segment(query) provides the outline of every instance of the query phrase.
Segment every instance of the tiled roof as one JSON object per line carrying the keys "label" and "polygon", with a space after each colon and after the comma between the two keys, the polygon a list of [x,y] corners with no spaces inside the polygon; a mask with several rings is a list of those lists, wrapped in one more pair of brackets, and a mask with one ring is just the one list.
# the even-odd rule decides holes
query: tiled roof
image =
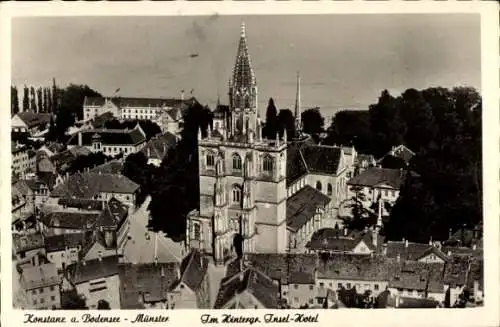
{"label": "tiled roof", "polygon": [[423,243],[418,243],[408,242],[406,247],[405,242],[393,241],[388,241],[386,245],[387,249],[386,257],[391,258],[395,258],[399,255],[401,260],[417,260],[422,257],[422,254],[430,248],[434,246]]}
{"label": "tiled roof", "polygon": [[151,139],[141,150],[145,155],[149,159],[156,159],[163,160],[169,149],[176,146],[177,142],[176,136],[168,132],[162,135]]}
{"label": "tiled roof", "polygon": [[[94,138],[99,137],[103,145],[137,145],[146,142],[146,137],[139,129],[135,128],[130,130],[124,129],[100,129],[88,130],[80,131],[82,139],[82,145],[87,146],[91,146]],[[68,140],[68,145],[78,145],[79,139],[78,133],[73,135],[69,141]]]}
{"label": "tiled roof", "polygon": [[318,208],[323,208],[330,202],[330,198],[314,188],[306,184],[306,186],[286,200],[287,227],[294,232],[298,230],[311,219],[314,217]]}
{"label": "tiled roof", "polygon": [[274,285],[272,280],[267,276],[257,269],[250,267],[228,279],[222,282],[215,302],[215,308],[221,308],[237,295],[246,291],[252,294],[265,308],[272,309],[278,309],[278,286]]}
{"label": "tiled roof", "polygon": [[233,70],[233,78],[232,82],[236,90],[243,88],[250,90],[251,86],[255,84],[255,76],[251,64],[247,45],[245,31],[244,33],[244,26],[239,41],[237,53],[236,60]]}
{"label": "tiled roof", "polygon": [[309,172],[315,173],[319,173],[336,175],[339,166],[341,155],[341,148],[329,146],[321,145],[316,146],[310,146],[302,147],[301,150],[307,166]]}
{"label": "tiled roof", "polygon": [[59,205],[64,207],[80,209],[92,211],[99,211],[103,208],[103,204],[101,200],[86,199],[74,198],[61,198],[57,201]]}
{"label": "tiled roof", "polygon": [[74,264],[68,266],[69,273],[71,280],[74,284],[78,284],[101,278],[112,276],[118,274],[118,256],[108,256],[101,259],[90,260],[88,261],[84,261]]}
{"label": "tiled roof", "polygon": [[250,253],[245,255],[246,256],[245,260],[247,265],[254,267],[261,271],[272,279],[280,281],[283,285],[292,284],[309,284],[314,283],[314,276],[318,261],[318,256],[315,254],[278,254]]}
{"label": "tiled roof", "polygon": [[69,233],[67,234],[56,235],[50,236],[45,238],[45,248],[47,252],[63,251],[66,247],[69,248],[75,248],[79,246],[82,246],[85,241],[85,233]]}
{"label": "tiled roof", "polygon": [[[109,99],[116,105],[122,108],[131,107],[146,108],[167,107],[171,107],[182,104],[183,100],[176,98],[150,98],[128,97],[115,97]],[[106,98],[102,97],[86,97],[84,102],[84,106],[104,106]]]}
{"label": "tiled roof", "polygon": [[58,153],[51,157],[51,161],[53,162],[59,167],[65,164],[68,164],[72,162],[77,158],[80,156],[86,156],[90,154],[91,152],[86,147],[80,146],[76,146],[72,148]]}
{"label": "tiled roof", "polygon": [[394,264],[399,269],[394,272],[389,280],[389,287],[394,288],[412,289],[418,291],[443,292],[444,289],[441,278],[443,270],[445,266],[444,264],[435,263],[429,264],[430,263],[413,262],[407,261]]}
{"label": "tiled roof", "polygon": [[144,302],[152,302],[165,301],[167,293],[177,278],[178,270],[178,265],[175,263],[145,263],[141,264],[120,264],[118,268],[120,281],[120,309],[144,309]]}
{"label": "tiled roof", "polygon": [[293,145],[288,146],[287,151],[287,186],[288,186],[307,173],[307,169],[304,161],[301,155],[300,150],[300,146],[295,144],[291,144]]}
{"label": "tiled roof", "polygon": [[13,183],[12,187],[17,189],[18,190],[20,194],[27,196],[31,195],[33,194],[33,190],[27,182],[27,180],[20,179],[22,180],[17,180],[17,181]]}
{"label": "tiled roof", "polygon": [[398,267],[388,260],[381,258],[366,256],[340,255],[330,255],[326,261],[321,260],[319,264],[317,278],[334,279],[342,279],[366,281],[387,281],[390,277],[397,269]]}
{"label": "tiled roof", "polygon": [[13,234],[13,246],[16,253],[23,251],[27,251],[45,247],[44,246],[44,241],[43,237],[41,233],[32,233],[30,234]]}
{"label": "tiled roof", "polygon": [[89,171],[91,173],[112,174],[119,175],[122,173],[123,169],[123,162],[119,160],[112,160],[101,165],[97,166]]}
{"label": "tiled roof", "polygon": [[24,290],[28,290],[32,289],[58,285],[61,281],[58,275],[56,265],[52,263],[47,263],[41,265],[23,268],[21,279],[21,284]]}
{"label": "tiled roof", "polygon": [[[372,232],[360,233],[356,235],[352,234],[344,235],[342,230],[338,229],[338,230],[330,228],[324,228],[315,232],[306,246],[308,248],[312,250],[325,250],[337,252],[351,252],[362,240],[371,250],[375,250],[373,243]],[[377,240],[378,245],[381,245],[383,241],[381,236]]]}
{"label": "tiled roof", "polygon": [[387,156],[391,156],[399,158],[403,160],[408,164],[415,154],[415,153],[408,148],[404,145],[400,145],[396,147],[394,147],[385,155]]}
{"label": "tiled roof", "polygon": [[41,221],[47,226],[52,227],[70,229],[81,229],[79,230],[89,229],[93,227],[97,221],[101,213],[91,212],[85,212],[63,211],[58,212],[51,212],[46,214],[41,217]]}
{"label": "tiled roof", "polygon": [[199,251],[193,250],[181,261],[180,273],[181,273],[180,281],[187,285],[190,289],[194,291],[198,291],[207,272],[208,265],[208,261]]}
{"label": "tiled roof", "polygon": [[125,176],[116,174],[81,173],[78,173],[69,177],[69,179],[62,184],[56,187],[51,194],[52,197],[73,197],[77,198],[90,199],[102,192],[109,193],[114,193],[131,194],[137,191],[140,186]]}
{"label": "tiled roof", "polygon": [[106,112],[100,115],[99,115],[91,120],[91,121],[93,128],[103,128],[105,127],[105,123],[108,121],[115,119],[115,118],[112,112]]}
{"label": "tiled roof", "polygon": [[50,122],[51,118],[51,114],[49,113],[36,113],[28,111],[25,111],[17,113],[18,117],[30,128],[38,125],[51,123]]}
{"label": "tiled roof", "polygon": [[466,285],[467,283],[466,277],[466,273],[469,269],[469,259],[467,258],[454,257],[446,264],[443,276],[443,282],[450,285],[454,287],[458,285]]}
{"label": "tiled roof", "polygon": [[405,172],[398,169],[394,169],[374,167],[370,167],[348,181],[348,185],[358,185],[362,186],[375,187],[383,184],[388,185],[395,189],[399,189],[404,182]]}
{"label": "tiled roof", "polygon": [[417,257],[414,259],[417,260],[422,259],[428,255],[433,254],[440,258],[445,262],[449,260],[449,258],[441,251],[434,246],[430,246],[429,248],[422,253]]}
{"label": "tiled roof", "polygon": [[56,169],[54,165],[51,160],[47,158],[42,158],[37,164],[37,171],[40,172],[46,172],[53,173],[57,170]]}

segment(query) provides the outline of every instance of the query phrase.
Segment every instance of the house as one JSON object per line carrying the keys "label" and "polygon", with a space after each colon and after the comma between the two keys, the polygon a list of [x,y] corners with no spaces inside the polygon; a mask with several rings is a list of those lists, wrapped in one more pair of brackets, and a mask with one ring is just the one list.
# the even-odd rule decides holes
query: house
{"label": "house", "polygon": [[183,125],[183,114],[187,109],[189,107],[188,103],[193,103],[197,101],[192,99],[190,101],[186,101],[186,103],[180,104],[172,108],[159,110],[156,117],[151,120],[159,126],[161,127],[162,133],[170,133],[177,136],[179,135],[182,129]]}
{"label": "house", "polygon": [[348,290],[355,289],[358,294],[363,294],[370,291],[371,296],[376,297],[388,287],[388,279],[395,267],[392,262],[383,260],[377,257],[363,256],[357,256],[338,254],[336,255],[331,255],[319,264],[316,282],[319,290],[327,288],[334,290],[343,289]]}
{"label": "house", "polygon": [[152,263],[130,264],[119,264],[120,292],[120,309],[168,309],[168,299],[167,294],[175,281],[179,279],[179,268],[177,263]]}
{"label": "house", "polygon": [[378,160],[378,162],[382,162],[385,158],[390,156],[393,157],[401,159],[407,166],[409,165],[410,161],[415,155],[415,153],[409,149],[409,148],[402,144],[397,146],[393,146],[391,149],[388,153]]}
{"label": "house", "polygon": [[138,123],[133,129],[95,129],[80,131],[71,137],[67,144],[68,150],[77,146],[85,147],[92,152],[101,152],[108,156],[115,156],[121,153],[125,157],[132,153],[136,153],[142,149],[146,143],[146,135]]}
{"label": "house", "polygon": [[415,261],[431,263],[445,263],[449,258],[448,253],[444,253],[440,244],[430,242],[431,244],[409,242],[407,239],[402,241],[389,241],[382,246],[382,252],[384,256],[402,261]]}
{"label": "house", "polygon": [[34,153],[32,150],[25,146],[13,143],[11,145],[12,164],[11,167],[12,174],[22,177],[32,172],[35,172],[36,167],[35,166],[36,161]]}
{"label": "house", "polygon": [[47,200],[49,197],[51,189],[55,184],[55,180],[49,178],[48,182],[40,178],[36,178],[30,179],[22,179],[17,181],[15,185],[20,188],[24,190],[29,189],[27,196],[32,197],[35,208],[40,208]]}
{"label": "house", "polygon": [[300,253],[280,254],[249,253],[244,255],[243,263],[245,267],[236,267],[231,270],[228,268],[227,276],[229,276],[237,271],[241,271],[246,267],[253,267],[268,276],[278,287],[279,300],[293,308],[298,308],[307,304],[316,303],[318,295],[316,286],[315,285],[316,271],[318,263],[318,256],[314,254],[304,254]]}
{"label": "house", "polygon": [[289,197],[286,203],[287,225],[289,247],[291,251],[295,251],[303,252],[305,245],[313,233],[322,227],[322,218],[325,212],[328,212],[331,199],[320,191],[308,185],[307,185],[296,193]]}
{"label": "house", "polygon": [[79,258],[79,253],[85,241],[85,233],[69,233],[67,234],[55,235],[49,236],[45,238],[45,248],[47,259],[56,266],[59,273],[65,270],[67,266],[78,262]]}
{"label": "house", "polygon": [[72,175],[63,183],[55,188],[51,193],[51,198],[57,199],[64,198],[74,198],[92,200],[92,199],[106,201],[114,197],[121,202],[130,207],[136,206],[136,197],[139,191],[139,185],[124,176],[120,174],[94,173],[88,172],[86,173],[79,173]]}
{"label": "house", "polygon": [[35,136],[48,130],[49,125],[52,118],[52,114],[48,113],[37,113],[28,111],[24,111],[18,113],[12,117],[11,122],[11,126],[12,132],[19,133],[27,133],[31,136]]}
{"label": "house", "polygon": [[279,309],[279,287],[273,283],[273,280],[257,269],[249,266],[248,268],[222,280],[220,286],[215,304],[215,309]]}
{"label": "house", "polygon": [[323,228],[314,233],[306,245],[307,251],[320,254],[336,254],[340,253],[344,254],[361,255],[372,255],[378,252],[383,242],[382,236],[380,238],[376,229],[371,229],[360,232],[350,232],[346,229],[341,229]]}
{"label": "house", "polygon": [[174,283],[168,293],[168,304],[169,308],[210,308],[209,287],[209,277],[207,273],[208,265],[208,260],[199,251],[193,250],[181,261],[180,272],[180,277]]}
{"label": "house", "polygon": [[[360,173],[352,178],[347,182],[348,188],[348,198],[351,199],[357,197],[363,204],[365,208],[369,208],[380,199],[385,203],[394,204],[399,196],[400,189],[404,182],[407,174],[404,170],[374,167],[370,167]],[[383,205],[383,215],[388,215],[387,209]]]}
{"label": "house", "polygon": [[36,232],[38,233],[14,234],[12,235],[13,239],[13,251],[18,261],[19,260],[29,257],[38,253],[41,251],[45,253],[44,243],[44,239],[42,233]]}
{"label": "house", "polygon": [[146,145],[142,148],[141,152],[145,155],[148,160],[148,164],[152,164],[158,167],[166,156],[168,151],[169,150],[177,145],[177,139],[175,135],[168,132],[162,135],[154,137],[146,143]]}
{"label": "house", "polygon": [[68,149],[60,152],[54,155],[50,159],[50,161],[53,162],[56,167],[58,172],[64,173],[78,157],[84,156],[88,156],[91,152],[89,149],[83,146],[75,146]]}
{"label": "house", "polygon": [[122,174],[124,164],[124,160],[116,159],[114,159],[93,168],[89,170],[90,173],[105,174],[111,174],[118,175]]}
{"label": "house", "polygon": [[75,288],[78,294],[83,295],[86,301],[86,305],[91,309],[96,309],[99,301],[103,300],[109,303],[111,309],[120,309],[120,282],[118,268],[118,256],[109,256],[87,261],[83,260],[75,264],[68,266],[68,280]]}
{"label": "house", "polygon": [[441,303],[445,298],[445,285],[443,277],[445,265],[441,263],[432,263],[412,262],[408,261],[395,264],[396,269],[389,278],[388,288],[392,295],[416,298],[431,298]]}
{"label": "house", "polygon": [[26,229],[26,221],[33,216],[35,212],[34,205],[34,200],[32,196],[27,195],[23,194],[21,190],[17,186],[16,188],[17,183],[11,186],[11,212],[12,226],[14,230],[19,229]]}
{"label": "house", "polygon": [[56,266],[52,263],[48,263],[44,264],[22,268],[20,273],[19,284],[27,300],[23,309],[55,309],[60,308],[60,289],[59,287],[61,280],[58,275]]}
{"label": "house", "polygon": [[41,146],[37,151],[37,154],[45,157],[50,158],[59,152],[64,149],[64,144],[59,143],[55,142],[51,142]]}

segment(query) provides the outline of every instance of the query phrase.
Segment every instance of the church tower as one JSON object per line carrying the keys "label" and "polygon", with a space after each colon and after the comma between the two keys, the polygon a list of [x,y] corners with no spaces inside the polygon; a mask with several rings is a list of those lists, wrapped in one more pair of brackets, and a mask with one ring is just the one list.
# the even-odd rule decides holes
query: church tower
{"label": "church tower", "polygon": [[220,121],[226,124],[216,131],[209,131],[207,137],[203,138],[200,131],[198,138],[200,193],[200,208],[190,213],[187,221],[186,242],[189,248],[198,248],[213,255],[216,263],[221,264],[244,252],[255,253],[284,253],[287,248],[286,209],[286,141],[278,137],[271,140],[265,139],[262,134],[262,125],[258,112],[257,84],[248,50],[245,24],[242,23],[234,67],[228,86],[229,109],[226,118]]}

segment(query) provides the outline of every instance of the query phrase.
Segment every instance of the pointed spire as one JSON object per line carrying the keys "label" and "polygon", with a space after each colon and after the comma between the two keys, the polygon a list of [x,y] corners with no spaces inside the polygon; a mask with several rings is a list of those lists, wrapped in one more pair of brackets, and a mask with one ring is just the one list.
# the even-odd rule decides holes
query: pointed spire
{"label": "pointed spire", "polygon": [[241,24],[241,37],[244,38],[246,37],[246,32],[245,23],[244,20]]}
{"label": "pointed spire", "polygon": [[284,132],[284,137],[283,137],[285,144],[287,141],[287,130],[285,127]]}
{"label": "pointed spire", "polygon": [[201,140],[202,138],[202,134],[201,127],[199,127],[198,132],[198,140]]}
{"label": "pointed spire", "polygon": [[238,90],[245,88],[250,89],[253,84],[255,84],[255,78],[251,63],[247,45],[246,36],[245,24],[242,22],[240,38],[237,53],[236,62],[233,71],[233,86]]}
{"label": "pointed spire", "polygon": [[280,144],[279,132],[277,132],[276,135],[276,146],[277,148]]}
{"label": "pointed spire", "polygon": [[297,72],[297,84],[296,93],[295,110],[295,114],[294,112],[295,118],[295,125],[297,135],[299,135],[301,131],[301,91],[300,78],[300,74],[301,73]]}

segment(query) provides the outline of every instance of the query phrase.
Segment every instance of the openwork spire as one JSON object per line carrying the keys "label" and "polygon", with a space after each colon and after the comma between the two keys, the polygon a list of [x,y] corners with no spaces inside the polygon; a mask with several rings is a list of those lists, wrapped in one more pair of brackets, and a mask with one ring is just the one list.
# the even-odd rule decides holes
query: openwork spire
{"label": "openwork spire", "polygon": [[301,91],[300,78],[300,74],[301,73],[297,72],[297,86],[296,93],[295,110],[294,114],[295,118],[295,124],[296,134],[300,134],[302,129],[301,114]]}
{"label": "openwork spire", "polygon": [[245,23],[242,23],[241,27],[241,31],[239,43],[237,52],[236,61],[233,71],[233,86],[237,91],[243,88],[250,89],[251,86],[255,84],[255,78],[250,59],[248,52],[246,37],[246,32]]}

